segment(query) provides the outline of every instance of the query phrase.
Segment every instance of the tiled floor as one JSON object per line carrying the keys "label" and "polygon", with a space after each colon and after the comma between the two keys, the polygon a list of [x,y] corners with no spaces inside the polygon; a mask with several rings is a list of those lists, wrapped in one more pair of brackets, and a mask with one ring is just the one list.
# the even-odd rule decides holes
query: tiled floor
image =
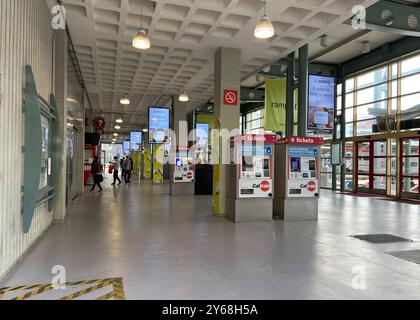
{"label": "tiled floor", "polygon": [[[389,255],[384,252],[420,248],[420,206],[396,203],[372,198],[357,198],[324,191],[320,200],[319,221],[234,224],[211,214],[212,198],[207,196],[170,198],[168,186],[152,186],[149,181],[113,188],[107,185],[103,193],[86,193],[83,199],[71,208],[65,223],[53,225],[3,282],[0,286],[49,283],[52,277],[51,270],[56,264],[66,267],[67,281],[123,277],[127,299],[420,299],[420,266]],[[377,245],[351,238],[350,234],[387,233],[415,240],[414,242]]]}

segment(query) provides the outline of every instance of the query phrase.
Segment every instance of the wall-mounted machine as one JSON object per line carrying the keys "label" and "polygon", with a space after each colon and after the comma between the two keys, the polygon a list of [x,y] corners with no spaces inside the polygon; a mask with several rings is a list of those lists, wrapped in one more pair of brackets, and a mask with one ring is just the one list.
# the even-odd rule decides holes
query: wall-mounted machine
{"label": "wall-mounted machine", "polygon": [[229,170],[230,183],[227,192],[227,206],[228,218],[235,222],[268,221],[272,221],[273,203],[274,147],[276,139],[276,135],[241,135],[231,138],[230,144],[231,152]]}
{"label": "wall-mounted machine", "polygon": [[171,176],[170,191],[171,195],[175,196],[182,195],[194,195],[194,181],[195,177],[194,156],[194,150],[190,148],[186,147],[173,147],[171,150],[171,156],[170,160],[171,166]]}
{"label": "wall-mounted machine", "polygon": [[274,218],[278,218],[286,220],[317,220],[318,216],[319,183],[320,171],[320,148],[323,143],[323,138],[301,137],[288,137],[277,142],[275,149],[275,173],[274,178],[275,182],[274,211]]}

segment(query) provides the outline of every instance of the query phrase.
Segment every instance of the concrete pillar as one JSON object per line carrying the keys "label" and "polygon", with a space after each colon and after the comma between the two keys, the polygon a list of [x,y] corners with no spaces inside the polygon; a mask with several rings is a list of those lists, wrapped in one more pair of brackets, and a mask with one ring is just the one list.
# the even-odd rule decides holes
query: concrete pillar
{"label": "concrete pillar", "polygon": [[298,103],[298,136],[306,136],[307,130],[307,121],[308,99],[308,43],[299,49],[299,91],[298,96],[299,94]]}
{"label": "concrete pillar", "polygon": [[[241,49],[221,48],[216,51],[215,56],[214,81],[214,100],[215,118],[220,122],[220,130],[230,131],[232,135],[240,134],[240,83],[241,53]],[[220,140],[218,151],[218,160],[219,165],[216,166],[214,178],[215,182],[214,195],[214,210],[217,215],[227,215],[226,202],[226,191],[231,183],[228,173],[228,165],[230,150],[228,137]],[[237,105],[233,106],[229,105],[224,105],[224,90],[237,90],[238,94],[238,98]]]}
{"label": "concrete pillar", "polygon": [[288,55],[287,60],[287,80],[286,93],[287,91],[286,100],[286,136],[293,136],[294,132],[294,120],[295,122],[294,115],[295,104],[294,97],[294,84],[295,56],[295,52],[293,52]]}
{"label": "concrete pillar", "polygon": [[57,102],[58,111],[58,115],[60,123],[60,138],[62,142],[61,158],[61,162],[55,200],[54,209],[54,221],[59,222],[64,221],[66,214],[66,192],[67,158],[67,149],[66,145],[67,125],[67,62],[68,58],[67,43],[67,36],[65,31],[58,31],[56,35],[55,44],[55,94]]}
{"label": "concrete pillar", "polygon": [[174,169],[173,162],[175,159],[175,147],[188,147],[188,127],[186,107],[186,102],[179,101],[178,97],[173,97],[172,109],[173,113],[173,120],[172,129],[176,135],[176,140],[172,142],[171,154],[170,159],[170,192],[171,196],[194,195],[194,182],[176,183],[174,181]]}
{"label": "concrete pillar", "polygon": [[176,145],[172,144],[172,146],[177,146],[188,147],[188,127],[186,107],[186,102],[179,101],[178,97],[173,97],[173,122],[172,129],[176,135]]}

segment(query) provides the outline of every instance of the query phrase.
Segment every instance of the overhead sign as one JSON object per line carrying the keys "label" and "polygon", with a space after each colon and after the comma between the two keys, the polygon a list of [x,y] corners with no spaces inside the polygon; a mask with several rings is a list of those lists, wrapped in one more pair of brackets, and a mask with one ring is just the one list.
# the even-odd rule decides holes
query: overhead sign
{"label": "overhead sign", "polygon": [[304,145],[322,145],[324,144],[324,140],[323,138],[315,137],[287,137],[277,142],[277,144],[285,144]]}
{"label": "overhead sign", "polygon": [[170,114],[170,110],[166,108],[152,107],[149,110],[149,143],[154,144],[161,144],[169,142]]}
{"label": "overhead sign", "polygon": [[261,135],[251,134],[247,134],[245,135],[238,135],[234,137],[231,138],[231,140],[238,142],[258,142],[273,143],[277,141],[277,136],[275,135]]}
{"label": "overhead sign", "polygon": [[140,145],[142,144],[142,133],[140,132],[131,132],[130,135],[130,140],[131,144],[135,144]]}
{"label": "overhead sign", "polygon": [[334,130],[335,108],[335,78],[331,77],[314,75],[309,75],[309,81],[308,126],[308,130],[330,131]]}
{"label": "overhead sign", "polygon": [[237,90],[224,90],[224,105],[231,106],[238,106],[239,104],[239,91]]}
{"label": "overhead sign", "polygon": [[93,120],[93,125],[96,130],[103,130],[105,127],[106,123],[104,118],[99,116],[100,117],[95,117]]}

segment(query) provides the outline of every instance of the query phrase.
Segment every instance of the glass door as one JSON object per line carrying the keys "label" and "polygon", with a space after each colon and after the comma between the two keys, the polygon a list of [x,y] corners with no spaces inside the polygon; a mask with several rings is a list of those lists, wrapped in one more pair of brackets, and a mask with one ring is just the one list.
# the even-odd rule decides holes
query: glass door
{"label": "glass door", "polygon": [[356,193],[363,193],[386,194],[387,188],[387,141],[380,141],[358,142],[357,147],[356,179]]}
{"label": "glass door", "polygon": [[401,174],[400,182],[401,198],[416,199],[420,199],[419,183],[420,177],[420,169],[419,165],[420,161],[420,151],[419,153],[420,138],[409,138],[401,140],[401,149],[400,170]]}

